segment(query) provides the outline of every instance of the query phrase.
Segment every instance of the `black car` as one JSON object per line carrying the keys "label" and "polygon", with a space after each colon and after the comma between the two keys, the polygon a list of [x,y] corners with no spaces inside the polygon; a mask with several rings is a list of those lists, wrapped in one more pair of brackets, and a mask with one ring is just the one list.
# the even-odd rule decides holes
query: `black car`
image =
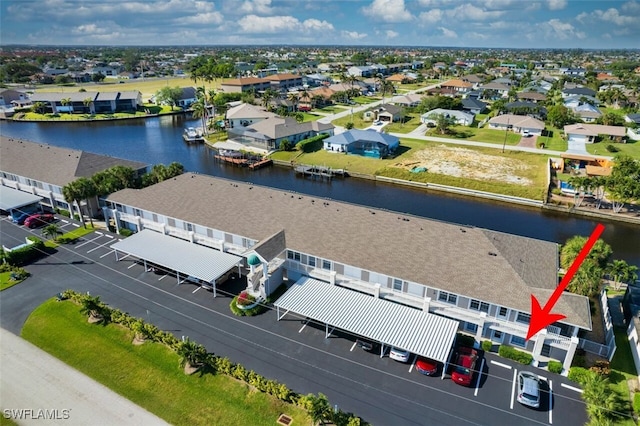
{"label": "black car", "polygon": [[375,350],[377,345],[374,343],[370,341],[362,339],[357,339],[356,342],[356,346],[361,348],[366,351],[371,352]]}

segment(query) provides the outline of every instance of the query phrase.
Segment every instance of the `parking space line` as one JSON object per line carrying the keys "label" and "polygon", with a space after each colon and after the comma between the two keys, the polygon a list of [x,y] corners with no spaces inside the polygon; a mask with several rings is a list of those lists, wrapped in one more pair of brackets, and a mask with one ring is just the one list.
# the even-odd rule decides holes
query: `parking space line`
{"label": "parking space line", "polygon": [[126,254],[126,255],[120,258],[119,260],[123,260],[130,256],[130,254]]}
{"label": "parking space line", "polygon": [[163,279],[169,275],[167,274],[166,274],[162,276],[157,280],[159,281]]}
{"label": "parking space line", "polygon": [[79,245],[74,248],[77,249],[96,240],[102,237],[100,236],[98,236]]}
{"label": "parking space line", "polygon": [[510,405],[510,409],[513,409],[514,403],[515,394],[517,375],[517,369],[514,369],[514,374],[512,384],[512,388]]}
{"label": "parking space line", "polygon": [[308,323],[308,321],[306,320],[303,321],[303,326],[299,329],[299,333],[301,333]]}
{"label": "parking space line", "polygon": [[103,236],[104,234],[103,233],[99,231],[95,231],[96,234]]}
{"label": "parking space line", "polygon": [[409,373],[411,373],[415,365],[415,363],[417,360],[417,355],[414,354],[413,360],[409,369]]}
{"label": "parking space line", "polygon": [[67,224],[71,223],[67,220],[61,219],[60,219],[60,222]]}
{"label": "parking space line", "polygon": [[103,258],[113,253],[116,250],[112,250],[108,251],[108,252],[101,256],[99,257],[102,258]]}
{"label": "parking space line", "polygon": [[482,377],[483,372],[483,368],[485,364],[485,359],[483,356],[482,359],[481,364],[477,380],[475,389],[474,396],[477,396],[481,379]]}
{"label": "parking space line", "polygon": [[75,223],[71,223],[71,225],[77,228],[81,227],[80,226],[80,225]]}
{"label": "parking space line", "polygon": [[133,263],[126,269],[130,269],[134,267],[135,266],[137,266],[137,263]]}
{"label": "parking space line", "polygon": [[552,412],[553,406],[552,402],[553,400],[553,396],[552,381],[550,380],[548,380],[549,388],[549,424],[551,424],[553,423],[552,416]]}
{"label": "parking space line", "polygon": [[107,245],[112,243],[112,241],[108,241],[87,251],[87,253],[89,253],[93,252],[93,251],[103,247]]}
{"label": "parking space line", "polygon": [[192,290],[192,294],[196,293],[196,292],[202,288],[203,287],[197,287],[193,292]]}
{"label": "parking space line", "polygon": [[583,390],[563,383],[561,383],[561,387],[567,388],[567,389],[575,391],[581,393],[583,393]]}
{"label": "parking space line", "polygon": [[492,360],[490,360],[490,362],[491,364],[499,366],[510,370],[511,368],[512,370],[512,366],[505,364]]}
{"label": "parking space line", "polygon": [[114,239],[115,237],[111,235],[105,234],[103,235],[107,237],[107,238]]}
{"label": "parking space line", "polygon": [[355,341],[352,346],[350,350],[351,351],[353,351],[356,346],[357,342],[358,341]]}

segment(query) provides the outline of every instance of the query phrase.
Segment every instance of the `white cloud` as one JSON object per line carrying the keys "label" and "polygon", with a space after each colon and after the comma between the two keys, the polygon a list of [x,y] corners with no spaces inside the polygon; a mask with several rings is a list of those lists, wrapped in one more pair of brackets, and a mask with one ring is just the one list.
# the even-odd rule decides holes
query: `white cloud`
{"label": "white cloud", "polygon": [[362,7],[361,12],[365,15],[375,20],[390,23],[395,23],[406,22],[412,20],[413,16],[405,7],[404,0],[373,0],[371,5]]}
{"label": "white cloud", "polygon": [[182,17],[178,18],[174,21],[175,23],[186,24],[221,24],[224,20],[223,15],[219,12],[208,12],[206,13],[201,13],[194,15],[186,17]]}
{"label": "white cloud", "polygon": [[502,11],[488,11],[481,8],[477,7],[472,4],[468,4],[466,5],[461,5],[451,10],[449,10],[445,13],[451,18],[455,18],[457,20],[463,20],[482,21],[490,19],[495,19],[501,16],[506,12]]}
{"label": "white cloud", "polygon": [[264,34],[305,32],[305,33],[325,31],[334,31],[333,25],[326,21],[322,21],[315,19],[309,19],[301,22],[296,18],[292,16],[280,16],[262,17],[255,15],[249,15],[239,19],[238,24],[243,32],[248,33],[260,33]]}
{"label": "white cloud", "polygon": [[399,35],[399,33],[395,31],[391,30],[387,30],[385,33],[385,35],[388,39],[392,39],[398,37]]}
{"label": "white cloud", "polygon": [[242,12],[247,13],[255,13],[267,15],[272,13],[271,0],[245,0],[239,8]]}
{"label": "white cloud", "polygon": [[551,10],[561,10],[567,7],[567,0],[548,0],[548,8]]}
{"label": "white cloud", "polygon": [[541,9],[541,4],[538,2],[531,2],[525,9],[525,11],[528,12],[536,11]]}
{"label": "white cloud", "polygon": [[341,31],[341,37],[353,40],[359,40],[367,37],[367,33],[359,33],[356,31]]}
{"label": "white cloud", "polygon": [[636,17],[640,17],[640,2],[636,1],[637,0],[633,0],[625,3],[621,6],[622,11],[625,13],[631,14],[635,14]]}
{"label": "white cloud", "polygon": [[578,39],[585,39],[587,35],[583,32],[577,31],[573,25],[569,23],[560,21],[561,20],[555,18],[541,24],[540,25],[547,40],[568,40],[577,38]]}
{"label": "white cloud", "polygon": [[632,24],[638,25],[638,17],[631,16],[625,15],[621,15],[617,9],[611,8],[605,11],[597,10],[593,12],[596,17],[606,22],[609,22],[620,26],[624,26]]}
{"label": "white cloud", "polygon": [[458,36],[456,32],[452,30],[448,29],[444,27],[438,27],[438,28],[442,33],[442,35],[446,38],[457,38]]}
{"label": "white cloud", "polygon": [[441,22],[443,19],[443,11],[439,9],[433,9],[426,12],[421,12],[418,18],[421,24],[433,24]]}

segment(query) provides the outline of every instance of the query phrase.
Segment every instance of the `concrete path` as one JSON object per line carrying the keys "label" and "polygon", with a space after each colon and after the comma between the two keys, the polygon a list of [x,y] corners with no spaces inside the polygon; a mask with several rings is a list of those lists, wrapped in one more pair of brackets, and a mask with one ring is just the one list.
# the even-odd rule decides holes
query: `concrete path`
{"label": "concrete path", "polygon": [[120,425],[164,425],[166,422],[86,376],[28,342],[4,329],[0,329],[0,402],[3,416],[10,418],[20,425]]}

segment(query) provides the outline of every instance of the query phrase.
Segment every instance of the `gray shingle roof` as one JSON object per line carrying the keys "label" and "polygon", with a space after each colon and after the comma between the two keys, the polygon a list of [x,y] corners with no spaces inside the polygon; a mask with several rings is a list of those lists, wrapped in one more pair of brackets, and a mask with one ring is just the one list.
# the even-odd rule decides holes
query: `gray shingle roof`
{"label": "gray shingle roof", "polygon": [[[265,239],[284,229],[288,248],[354,266],[526,312],[530,310],[530,294],[537,294],[542,304],[557,283],[557,244],[549,242],[457,225],[386,211],[202,175],[188,173],[144,189],[126,189],[108,196],[110,201],[140,208],[156,213],[259,240]],[[567,296],[560,299],[554,311],[568,316],[566,322],[585,328],[591,328],[588,300],[581,296]]]}
{"label": "gray shingle roof", "polygon": [[117,165],[121,165],[131,167],[135,170],[145,168],[146,164],[139,162],[81,151],[21,140],[0,136],[0,167],[2,171],[26,177],[40,181],[60,186],[64,186],[79,177],[89,177],[95,173]]}
{"label": "gray shingle roof", "polygon": [[352,143],[358,141],[369,141],[383,144],[389,146],[395,146],[399,144],[399,139],[396,137],[388,134],[377,132],[373,130],[365,130],[354,129],[329,137],[325,141],[329,143],[334,143],[342,145]]}

